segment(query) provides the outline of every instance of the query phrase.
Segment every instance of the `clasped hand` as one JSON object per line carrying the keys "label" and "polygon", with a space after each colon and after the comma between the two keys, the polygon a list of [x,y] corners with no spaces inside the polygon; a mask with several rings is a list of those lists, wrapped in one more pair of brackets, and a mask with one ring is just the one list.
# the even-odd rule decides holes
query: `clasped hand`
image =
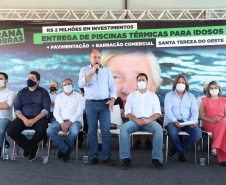
{"label": "clasped hand", "polygon": [[72,122],[70,121],[66,122],[62,122],[61,124],[62,132],[64,132],[66,134],[68,132],[70,125],[71,127]]}
{"label": "clasped hand", "polygon": [[210,122],[215,124],[219,122],[221,119],[220,120],[217,116],[214,118],[210,119],[211,121]]}
{"label": "clasped hand", "polygon": [[31,127],[38,121],[34,118],[32,119],[28,119],[24,121],[25,126],[30,127]]}
{"label": "clasped hand", "polygon": [[146,118],[140,118],[142,119],[138,119],[134,122],[136,122],[138,126],[142,126],[148,124],[150,121]]}

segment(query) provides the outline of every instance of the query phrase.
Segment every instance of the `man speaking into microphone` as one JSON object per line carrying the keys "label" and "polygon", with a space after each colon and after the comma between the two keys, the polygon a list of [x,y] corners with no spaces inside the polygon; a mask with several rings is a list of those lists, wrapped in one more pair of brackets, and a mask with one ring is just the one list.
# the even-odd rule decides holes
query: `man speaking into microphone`
{"label": "man speaking into microphone", "polygon": [[96,50],[92,50],[89,55],[89,59],[92,63],[90,65],[82,68],[79,75],[79,79],[78,83],[80,88],[84,88],[86,101],[85,103],[85,107],[88,125],[89,125],[89,142],[91,153],[91,158],[90,165],[96,165],[99,160],[98,141],[97,137],[98,121],[99,119],[102,136],[102,154],[103,162],[107,165],[112,166],[110,147],[111,147],[111,139],[110,126],[111,122],[110,117],[110,110],[113,111],[113,108],[116,97],[117,90],[116,89],[111,71],[107,68],[102,66],[100,63],[101,59],[101,55],[100,51]]}

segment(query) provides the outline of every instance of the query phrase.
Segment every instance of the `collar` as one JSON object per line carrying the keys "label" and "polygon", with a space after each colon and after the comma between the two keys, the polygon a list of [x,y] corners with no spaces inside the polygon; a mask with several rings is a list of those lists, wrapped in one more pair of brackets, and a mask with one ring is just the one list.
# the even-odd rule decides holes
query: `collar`
{"label": "collar", "polygon": [[0,92],[7,91],[8,91],[8,90],[7,86],[4,90],[0,91]]}
{"label": "collar", "polygon": [[68,96],[64,93],[66,92],[62,92],[64,96],[65,96],[69,97],[75,93],[74,89],[73,92],[70,96]]}
{"label": "collar", "polygon": [[52,93],[49,91],[49,94],[53,95],[55,94],[59,94],[56,92],[54,94],[50,94]]}
{"label": "collar", "polygon": [[135,90],[140,94],[147,94],[149,90],[147,89],[148,90],[144,93],[142,93],[138,90]]}
{"label": "collar", "polygon": [[[34,91],[31,91],[32,92],[37,91],[35,90],[40,90],[42,88],[38,85]],[[29,92],[30,90],[29,89],[28,85],[26,88]]]}
{"label": "collar", "polygon": [[[178,93],[176,89],[173,91],[173,93],[178,95]],[[189,92],[185,90],[185,91],[184,95],[188,93]]]}

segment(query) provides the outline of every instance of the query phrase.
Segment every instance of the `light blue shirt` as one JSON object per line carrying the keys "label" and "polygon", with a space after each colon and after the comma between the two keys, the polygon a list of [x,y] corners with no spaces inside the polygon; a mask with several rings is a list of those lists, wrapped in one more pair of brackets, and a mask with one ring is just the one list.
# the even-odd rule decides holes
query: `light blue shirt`
{"label": "light blue shirt", "polygon": [[[55,102],[56,97],[58,94],[57,93],[51,94],[49,91],[49,97],[50,95],[51,102]],[[53,112],[54,110],[54,106],[51,105],[50,110],[50,112]]]}
{"label": "light blue shirt", "polygon": [[90,63],[90,65],[82,68],[79,74],[79,77],[78,84],[80,88],[84,88],[85,94],[85,99],[90,99],[99,100],[103,99],[110,98],[114,97],[116,100],[117,96],[117,91],[116,87],[114,83],[113,77],[111,72],[110,69],[107,68],[102,66],[99,70],[98,74],[94,74],[94,75],[88,84],[85,81],[85,77],[90,74],[93,70],[93,68]]}
{"label": "light blue shirt", "polygon": [[191,121],[195,121],[197,124],[198,122],[199,108],[198,108],[195,96],[191,93],[186,91],[185,92],[183,96],[182,101],[180,98],[176,90],[174,91],[170,91],[170,92],[166,94],[165,99],[164,106],[165,104],[165,113],[170,122],[174,122],[178,120]]}

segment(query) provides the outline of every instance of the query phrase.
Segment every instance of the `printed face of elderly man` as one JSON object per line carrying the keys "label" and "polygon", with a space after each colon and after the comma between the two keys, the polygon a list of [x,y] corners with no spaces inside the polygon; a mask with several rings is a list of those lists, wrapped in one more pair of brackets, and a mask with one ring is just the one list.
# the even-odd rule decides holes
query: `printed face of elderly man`
{"label": "printed face of elderly man", "polygon": [[136,78],[139,73],[143,73],[147,74],[149,81],[147,89],[154,92],[159,88],[161,80],[160,76],[161,70],[155,56],[152,52],[148,51],[126,50],[104,50],[102,53],[101,64],[106,67],[107,67],[111,70],[117,90],[117,96],[121,97],[125,105],[125,103],[128,95],[133,92],[137,90],[137,83]]}

